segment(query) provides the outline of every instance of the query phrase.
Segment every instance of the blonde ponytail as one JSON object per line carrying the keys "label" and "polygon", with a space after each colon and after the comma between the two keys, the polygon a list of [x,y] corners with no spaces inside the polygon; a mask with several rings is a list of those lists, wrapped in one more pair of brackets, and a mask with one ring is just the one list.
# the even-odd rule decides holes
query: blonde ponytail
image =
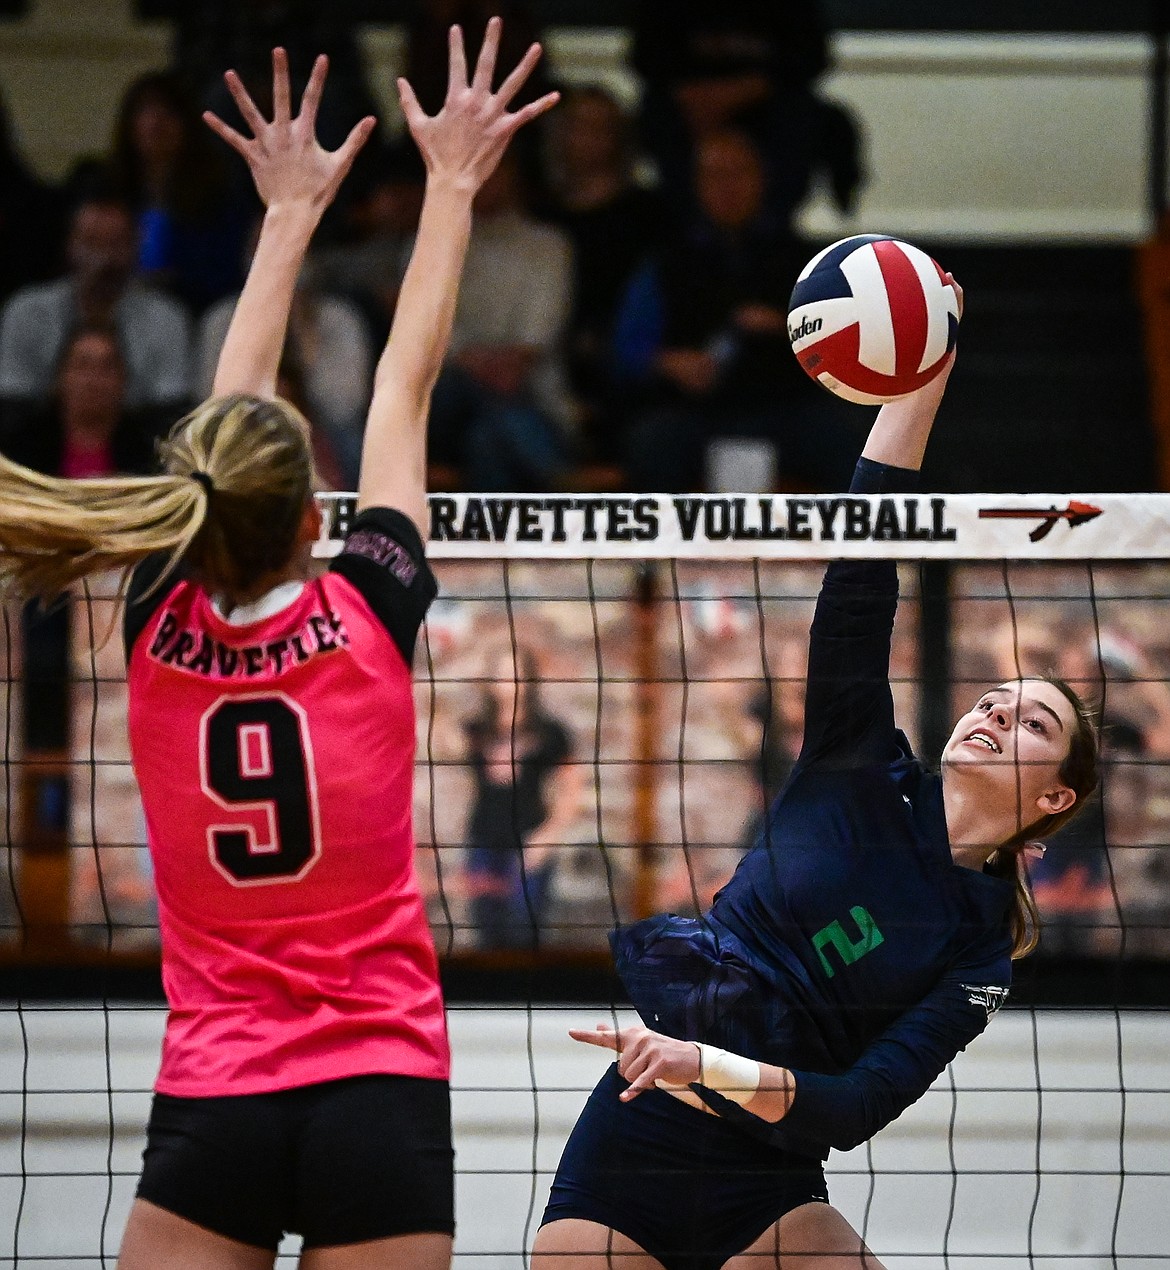
{"label": "blonde ponytail", "polygon": [[6,597],[51,601],[81,578],[100,571],[128,571],[147,556],[161,552],[170,554],[172,567],[184,554],[199,533],[207,514],[208,494],[196,481],[176,475],[71,480],[43,475],[0,457],[0,589]]}
{"label": "blonde ponytail", "polygon": [[301,519],[316,482],[307,422],[286,402],[241,396],[211,399],[180,421],[160,448],[165,475],[74,480],[43,475],[0,457],[0,591],[5,597],[55,599],[73,583],[95,572],[128,571],[148,556],[165,552],[172,568],[183,558],[207,588],[235,597],[246,592],[269,573],[286,565],[293,555]]}

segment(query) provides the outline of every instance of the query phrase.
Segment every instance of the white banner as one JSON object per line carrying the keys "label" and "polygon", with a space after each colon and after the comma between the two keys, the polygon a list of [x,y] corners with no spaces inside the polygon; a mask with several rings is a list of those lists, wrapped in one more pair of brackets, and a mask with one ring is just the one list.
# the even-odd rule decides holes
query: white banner
{"label": "white banner", "polygon": [[[437,494],[430,496],[430,559],[777,559],[884,558],[938,560],[1021,559],[1049,560],[1170,558],[1170,494],[1058,495],[1054,494],[922,495],[509,495]],[[355,515],[355,495],[322,494],[324,524],[315,555],[336,555]]]}

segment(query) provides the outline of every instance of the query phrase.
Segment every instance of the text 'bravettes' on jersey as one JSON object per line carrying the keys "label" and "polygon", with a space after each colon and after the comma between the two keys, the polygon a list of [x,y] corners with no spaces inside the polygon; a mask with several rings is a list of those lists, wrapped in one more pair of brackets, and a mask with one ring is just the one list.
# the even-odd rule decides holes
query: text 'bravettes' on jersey
{"label": "text 'bravettes' on jersey", "polygon": [[395,1074],[448,1079],[449,1051],[434,948],[414,870],[412,808],[415,720],[410,665],[418,629],[437,589],[417,529],[402,513],[376,507],[359,514],[342,552],[323,576],[307,583],[285,608],[244,626],[225,621],[202,586],[169,578],[150,595],[161,562],[149,560],[134,574],[126,614],[130,738],[134,769],[141,789],[158,892],[164,986],[170,1007],[157,1090],[176,1096],[209,1096],[266,1092],[362,1074]]}

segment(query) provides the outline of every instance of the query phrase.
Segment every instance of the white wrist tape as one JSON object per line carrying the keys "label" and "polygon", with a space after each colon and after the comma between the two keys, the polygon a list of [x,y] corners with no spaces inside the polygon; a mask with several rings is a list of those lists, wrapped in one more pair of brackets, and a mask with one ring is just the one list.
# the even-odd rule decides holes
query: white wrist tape
{"label": "white wrist tape", "polygon": [[760,1065],[757,1061],[698,1042],[700,1061],[700,1074],[697,1082],[741,1106],[745,1106],[757,1092],[761,1077]]}

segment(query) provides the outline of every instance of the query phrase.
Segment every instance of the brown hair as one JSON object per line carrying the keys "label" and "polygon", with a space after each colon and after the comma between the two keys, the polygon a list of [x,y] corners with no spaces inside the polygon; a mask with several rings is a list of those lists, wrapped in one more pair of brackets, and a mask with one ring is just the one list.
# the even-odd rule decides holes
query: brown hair
{"label": "brown hair", "polygon": [[554,147],[550,165],[554,170],[554,183],[562,187],[573,175],[564,170],[561,147],[563,131],[567,128],[571,107],[578,102],[600,102],[612,112],[616,142],[616,160],[623,180],[628,184],[632,182],[636,155],[631,119],[619,101],[607,88],[599,84],[581,84],[562,91],[561,106],[556,115],[558,131],[554,129],[553,136],[558,144]]}
{"label": "brown hair", "polygon": [[0,593],[52,601],[74,582],[93,573],[112,570],[128,571],[150,554],[168,553],[171,569],[183,558],[202,584],[233,599],[250,592],[265,575],[286,565],[294,553],[301,521],[316,484],[307,422],[285,402],[242,396],[211,398],[179,422],[160,447],[164,475],[72,480],[40,474],[0,457]]}
{"label": "brown hair", "polygon": [[178,120],[181,133],[180,147],[163,195],[167,208],[188,223],[202,223],[225,196],[228,188],[228,171],[201,120],[200,114],[178,75],[168,71],[153,71],[142,75],[127,87],[120,102],[112,140],[110,164],[112,179],[118,190],[136,209],[150,201],[144,183],[143,165],[135,146],[134,130],[138,114],[148,102],[160,105]]}
{"label": "brown hair", "polygon": [[1057,688],[1073,706],[1075,722],[1067,753],[1058,770],[1058,779],[1076,795],[1074,803],[1062,812],[1044,816],[1020,830],[994,852],[988,860],[985,871],[994,876],[1011,880],[1015,883],[1015,902],[1010,922],[1013,943],[1012,958],[1018,959],[1033,951],[1039,942],[1039,913],[1029,883],[1023,849],[1033,840],[1049,837],[1080,813],[1099,781],[1099,729],[1095,711],[1066,681],[1051,673],[1034,677]]}

